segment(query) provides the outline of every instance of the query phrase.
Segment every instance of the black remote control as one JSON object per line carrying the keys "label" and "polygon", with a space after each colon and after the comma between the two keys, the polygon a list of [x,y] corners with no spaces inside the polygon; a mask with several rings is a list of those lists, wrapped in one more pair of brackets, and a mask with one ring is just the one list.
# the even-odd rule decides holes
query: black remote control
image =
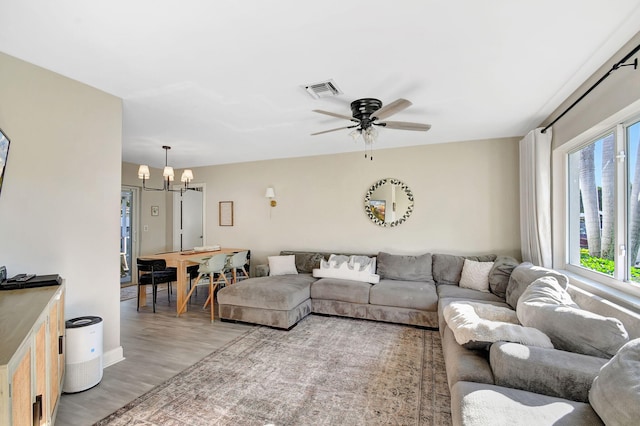
{"label": "black remote control", "polygon": [[35,274],[27,274],[23,276],[16,279],[17,282],[25,282],[35,277]]}

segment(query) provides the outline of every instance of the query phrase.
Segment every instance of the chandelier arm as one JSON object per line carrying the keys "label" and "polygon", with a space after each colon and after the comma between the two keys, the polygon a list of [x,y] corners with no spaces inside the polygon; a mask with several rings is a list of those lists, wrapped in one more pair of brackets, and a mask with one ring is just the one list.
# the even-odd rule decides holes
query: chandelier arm
{"label": "chandelier arm", "polygon": [[165,191],[165,188],[159,188],[147,187],[146,184],[146,178],[143,177],[142,180],[142,187],[144,190],[151,191]]}

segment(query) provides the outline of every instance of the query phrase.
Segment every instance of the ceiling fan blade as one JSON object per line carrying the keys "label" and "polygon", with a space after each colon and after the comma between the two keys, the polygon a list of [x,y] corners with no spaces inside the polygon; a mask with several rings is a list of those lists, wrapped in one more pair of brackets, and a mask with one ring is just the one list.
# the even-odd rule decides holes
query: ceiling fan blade
{"label": "ceiling fan blade", "polygon": [[431,127],[431,125],[427,124],[407,122],[395,121],[388,121],[379,123],[379,125],[392,129],[408,130],[419,131],[428,131]]}
{"label": "ceiling fan blade", "polygon": [[350,116],[345,115],[331,112],[322,110],[313,110],[311,111],[315,112],[331,116],[333,117],[345,119],[356,122],[360,121]]}
{"label": "ceiling fan blade", "polygon": [[358,126],[356,125],[351,125],[353,126],[348,126],[337,128],[331,129],[310,134],[313,135],[317,135],[331,132],[341,130],[353,128]]}
{"label": "ceiling fan blade", "polygon": [[413,104],[406,99],[400,98],[395,101],[383,106],[379,109],[371,114],[371,117],[381,120],[394,114],[407,108]]}

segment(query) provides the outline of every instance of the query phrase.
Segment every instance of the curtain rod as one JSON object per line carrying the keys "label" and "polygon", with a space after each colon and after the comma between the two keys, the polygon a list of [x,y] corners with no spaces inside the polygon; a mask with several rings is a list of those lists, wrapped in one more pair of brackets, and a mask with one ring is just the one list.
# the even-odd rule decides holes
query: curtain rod
{"label": "curtain rod", "polygon": [[624,63],[631,58],[635,54],[640,50],[640,44],[629,53],[625,57],[615,64],[613,65],[611,69],[594,84],[581,96],[575,101],[567,108],[555,119],[541,131],[543,133],[558,121],[576,105],[594,89],[608,77],[614,71],[618,69],[623,66],[632,66],[637,70],[638,62],[638,57],[632,62],[634,63],[626,64]]}

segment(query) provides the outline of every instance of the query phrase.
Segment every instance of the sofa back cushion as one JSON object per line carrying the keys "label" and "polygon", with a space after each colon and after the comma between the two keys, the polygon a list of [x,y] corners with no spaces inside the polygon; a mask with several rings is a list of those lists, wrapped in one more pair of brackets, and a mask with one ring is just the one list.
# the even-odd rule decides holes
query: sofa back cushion
{"label": "sofa back cushion", "polygon": [[603,366],[595,379],[589,392],[589,401],[596,412],[607,425],[627,425],[638,424],[640,417],[640,339],[636,339],[625,344],[611,360]]}
{"label": "sofa back cushion", "polygon": [[568,283],[568,278],[564,275],[553,270],[542,267],[536,266],[529,262],[524,262],[514,268],[512,272],[506,290],[506,301],[512,308],[516,309],[518,300],[527,287],[539,278],[546,276],[554,277],[562,288],[566,290]]}
{"label": "sofa back cushion", "polygon": [[534,281],[523,293],[518,302],[516,311],[519,320],[525,326],[537,328],[549,336],[555,348],[566,351],[605,358],[611,358],[629,339],[626,330],[621,322],[615,318],[605,317],[582,309],[574,303],[568,292],[560,285],[555,277],[545,276]]}
{"label": "sofa back cushion", "polygon": [[314,268],[320,268],[320,261],[324,259],[328,259],[329,255],[328,253],[326,256],[322,253],[316,252],[307,252],[285,251],[281,251],[280,255],[295,255],[295,264],[297,269],[299,273],[312,273]]}
{"label": "sofa back cushion", "polygon": [[377,258],[377,272],[381,279],[387,279],[407,281],[433,282],[432,265],[432,255],[429,253],[417,256],[403,255],[395,255],[383,252],[379,252]]}
{"label": "sofa back cushion", "polygon": [[514,258],[507,256],[498,256],[494,262],[493,266],[489,274],[489,286],[492,293],[504,299],[506,298],[506,291],[512,271],[521,263]]}
{"label": "sofa back cushion", "polygon": [[461,256],[445,254],[433,254],[433,277],[437,285],[447,284],[445,285],[459,285],[465,258],[479,262],[492,262],[496,259],[496,255],[472,256]]}

